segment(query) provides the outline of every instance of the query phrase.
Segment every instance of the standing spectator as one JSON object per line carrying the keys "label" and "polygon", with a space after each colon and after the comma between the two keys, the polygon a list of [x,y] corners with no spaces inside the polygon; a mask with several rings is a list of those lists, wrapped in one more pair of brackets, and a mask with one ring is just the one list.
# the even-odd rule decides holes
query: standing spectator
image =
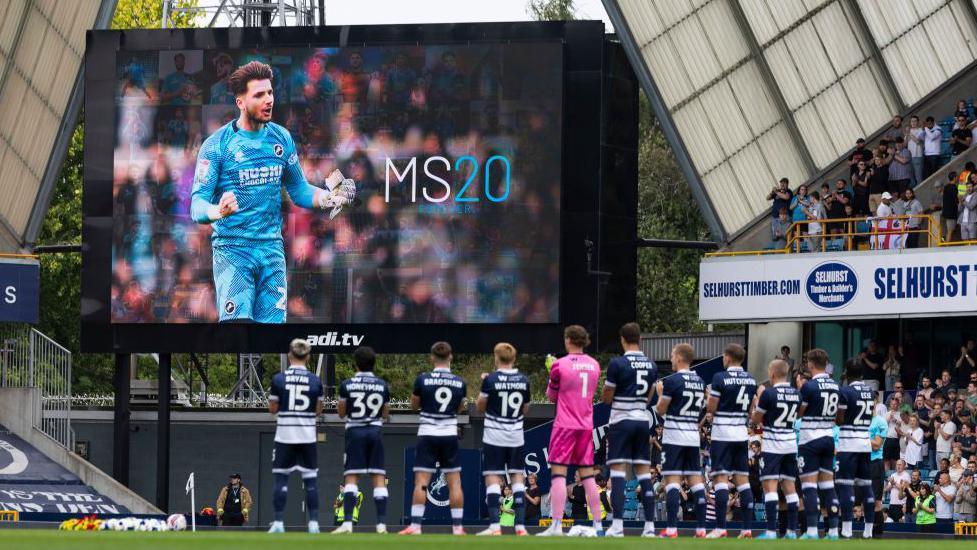
{"label": "standing spectator", "polygon": [[913,189],[909,188],[903,193],[905,208],[905,213],[909,218],[906,223],[908,231],[906,248],[918,248],[922,229],[923,218],[919,217],[924,213],[924,208],[917,198]]}
{"label": "standing spectator", "polygon": [[906,189],[910,188],[910,184],[912,179],[912,173],[911,154],[902,136],[898,136],[895,140],[896,151],[889,169],[889,184],[887,190],[894,195],[901,196]]}
{"label": "standing spectator", "polygon": [[950,172],[947,176],[947,180],[944,185],[942,190],[941,227],[941,236],[944,241],[952,241],[954,231],[956,227],[959,214],[959,204],[957,184],[957,172]]}
{"label": "standing spectator", "polygon": [[925,119],[924,134],[923,180],[925,180],[939,169],[940,165],[942,130],[935,124],[934,117],[930,116]]}
{"label": "standing spectator", "polygon": [[571,518],[579,522],[587,521],[589,512],[587,507],[586,492],[582,484],[579,471],[575,472],[575,479],[574,484],[568,489],[568,498],[571,503]]}
{"label": "standing spectator", "polygon": [[869,201],[870,181],[873,174],[873,169],[870,161],[859,161],[851,177],[853,192],[853,209],[856,215],[867,215],[870,213],[869,206]]}
{"label": "standing spectator", "polygon": [[901,380],[901,365],[896,345],[889,345],[887,358],[883,365],[883,369],[885,373],[885,391],[894,391],[896,383]]}
{"label": "standing spectator", "polygon": [[777,219],[773,221],[772,226],[773,239],[771,245],[775,249],[784,249],[787,245],[788,232],[791,226],[791,222],[788,218],[786,209],[781,209],[781,210]]}
{"label": "standing spectator", "polygon": [[954,156],[958,155],[970,147],[972,139],[972,135],[970,130],[967,126],[967,117],[963,115],[956,116],[956,123],[951,133],[950,139],[951,151]]}
{"label": "standing spectator", "polygon": [[500,503],[500,527],[515,527],[515,519],[514,498],[511,485],[507,484],[504,484],[503,489],[503,497]]}
{"label": "standing spectator", "polygon": [[883,367],[884,359],[878,348],[878,343],[874,340],[870,340],[866,349],[860,355],[865,376],[863,382],[875,391],[880,391],[883,387],[885,374]]}
{"label": "standing spectator", "polygon": [[908,427],[904,427],[901,431],[900,436],[905,442],[905,459],[906,467],[911,470],[917,469],[922,459],[922,451],[924,440],[924,432],[920,425],[918,415],[911,415]]}
{"label": "standing spectator", "polygon": [[889,503],[888,516],[895,522],[900,522],[905,515],[906,507],[905,496],[905,490],[908,486],[910,482],[910,475],[906,470],[906,463],[902,460],[898,460],[895,471],[889,477],[885,488],[889,491]]}
{"label": "standing spectator", "polygon": [[918,494],[914,495],[916,515],[916,519],[917,531],[923,533],[931,533],[935,532],[936,519],[935,516],[935,498],[928,483],[923,483]]}
{"label": "standing spectator", "polygon": [[938,418],[933,421],[934,438],[936,442],[935,448],[937,460],[948,459],[951,451],[955,433],[957,432],[957,425],[951,420],[951,416],[949,410],[943,410]]}
{"label": "standing spectator", "polygon": [[[838,179],[835,184],[835,188],[831,194],[831,205],[827,216],[832,219],[842,219],[847,217],[846,212],[846,207],[850,205],[852,201],[852,197],[851,193],[847,191],[847,182],[843,179]],[[846,229],[850,224],[844,223],[832,224],[831,233],[838,233],[847,232]]]}
{"label": "standing spectator", "polygon": [[528,475],[528,485],[525,496],[526,502],[526,515],[527,525],[533,521],[537,522],[541,516],[541,491],[537,479],[537,475],[534,473]]}
{"label": "standing spectator", "polygon": [[910,482],[905,491],[906,505],[906,522],[911,523],[915,523],[915,496],[919,491],[922,484],[922,478],[919,470],[915,470],[911,472]]}
{"label": "standing spectator", "polygon": [[949,473],[943,472],[939,474],[938,482],[934,488],[935,503],[935,515],[938,523],[950,523],[953,519],[953,511],[955,500],[956,488],[950,481]]}
{"label": "standing spectator", "polygon": [[242,485],[242,479],[240,474],[236,473],[229,476],[229,483],[222,488],[216,501],[217,516],[222,526],[241,526],[248,521],[249,513],[253,503],[250,491]]}
{"label": "standing spectator", "polygon": [[959,99],[956,105],[954,114],[954,118],[961,117],[961,116],[967,118],[970,116],[970,110],[967,108],[965,99]]}
{"label": "standing spectator", "polygon": [[858,164],[862,162],[868,163],[872,159],[872,154],[870,150],[866,149],[865,145],[866,141],[862,138],[858,138],[856,141],[855,148],[849,156],[848,159],[850,170],[850,175],[856,172]]}
{"label": "standing spectator", "polygon": [[919,122],[919,118],[916,114],[910,117],[910,126],[906,135],[907,145],[911,155],[912,175],[911,188],[923,182],[923,147],[924,131]]}
{"label": "standing spectator", "polygon": [[977,372],[977,342],[973,339],[968,339],[963,347],[961,347],[961,355],[955,363],[958,385],[965,388],[971,379],[971,375]]}
{"label": "standing spectator", "polygon": [[781,353],[779,357],[775,357],[784,361],[788,364],[789,372],[789,380],[793,380],[793,372],[795,368],[795,359],[790,356],[791,350],[789,346],[785,345],[781,347]]}
{"label": "standing spectator", "polygon": [[901,405],[901,399],[897,398],[893,398],[889,403],[889,409],[886,415],[887,433],[884,449],[885,470],[893,469],[896,465],[900,458],[900,436],[901,418],[899,409]]}
{"label": "standing spectator", "polygon": [[973,522],[975,519],[975,508],[977,508],[977,487],[974,482],[974,472],[968,469],[962,475],[956,486],[956,491],[953,520],[960,522]]}
{"label": "standing spectator", "polygon": [[922,396],[925,400],[929,401],[932,397],[934,390],[931,384],[930,376],[923,376],[920,382],[920,386],[916,396]]}
{"label": "standing spectator", "polygon": [[958,450],[957,452],[953,453],[948,460],[948,467],[946,471],[949,475],[952,484],[957,484],[962,477],[965,470],[965,461],[963,461]]}
{"label": "standing spectator", "polygon": [[968,461],[968,467],[974,459],[975,454],[977,454],[977,437],[973,432],[971,425],[965,423],[961,425],[959,433],[956,438],[956,441],[960,446],[962,457]]}
{"label": "standing spectator", "polygon": [[789,181],[786,177],[780,179],[778,183],[767,196],[767,200],[772,201],[771,218],[771,233],[773,233],[773,224],[779,220],[780,211],[789,207],[793,195],[789,188]]}
{"label": "standing spectator", "polygon": [[965,195],[959,198],[959,210],[958,223],[961,229],[961,240],[966,241],[970,241],[977,240],[977,193],[975,193],[975,185],[977,185],[977,173],[971,173],[968,180]]}
{"label": "standing spectator", "polygon": [[889,181],[890,166],[882,154],[877,153],[873,160],[872,169],[872,174],[869,180],[869,211],[875,213],[880,203],[882,194],[888,189]]}
{"label": "standing spectator", "polygon": [[806,210],[810,204],[810,200],[807,194],[808,185],[802,184],[798,189],[797,193],[793,196],[789,204],[789,210],[792,222],[804,221],[806,218]]}
{"label": "standing spectator", "polygon": [[897,138],[901,138],[906,134],[905,130],[902,126],[903,120],[900,115],[894,115],[891,123],[882,136],[883,139],[889,142],[894,142]]}
{"label": "standing spectator", "polygon": [[823,230],[821,221],[826,217],[825,209],[821,202],[819,193],[815,191],[810,194],[811,204],[807,211],[807,215],[809,222],[807,226],[808,240],[809,250],[813,252],[822,250],[822,238]]}

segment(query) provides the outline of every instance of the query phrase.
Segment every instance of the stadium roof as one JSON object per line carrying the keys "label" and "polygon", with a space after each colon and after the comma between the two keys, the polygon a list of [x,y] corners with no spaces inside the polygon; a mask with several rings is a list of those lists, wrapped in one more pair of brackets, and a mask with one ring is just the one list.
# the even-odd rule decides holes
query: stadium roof
{"label": "stadium roof", "polygon": [[37,238],[55,181],[66,153],[81,101],[82,61],[85,49],[86,29],[107,27],[118,0],[6,0],[0,3],[0,252],[13,252],[29,247]]}
{"label": "stadium roof", "polygon": [[858,137],[869,135],[977,59],[977,0],[670,0],[656,3],[648,0],[603,0],[606,8],[716,239],[728,241],[768,212],[769,204],[764,199],[778,178],[787,176],[795,184],[808,180],[848,151]]}

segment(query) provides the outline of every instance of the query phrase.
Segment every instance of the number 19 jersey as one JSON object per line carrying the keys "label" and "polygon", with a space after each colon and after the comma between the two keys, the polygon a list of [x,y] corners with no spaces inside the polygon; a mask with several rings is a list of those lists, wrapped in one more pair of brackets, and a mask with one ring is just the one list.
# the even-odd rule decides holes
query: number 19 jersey
{"label": "number 19 jersey", "polygon": [[272,379],[269,401],[278,401],[279,405],[275,442],[289,444],[304,444],[316,442],[316,413],[317,403],[323,398],[323,390],[320,380],[303,366],[290,366],[286,371],[277,373]]}
{"label": "number 19 jersey", "polygon": [[599,363],[589,355],[573,353],[562,357],[552,365],[547,392],[547,397],[556,404],[556,415],[553,427],[572,430],[593,430],[593,403],[601,372]]}
{"label": "number 19 jersey", "polygon": [[500,447],[520,447],[524,444],[523,423],[523,408],[530,400],[529,381],[526,375],[515,369],[509,370],[497,370],[491,373],[483,380],[480,396],[486,398],[487,402],[483,435],[483,443]]}

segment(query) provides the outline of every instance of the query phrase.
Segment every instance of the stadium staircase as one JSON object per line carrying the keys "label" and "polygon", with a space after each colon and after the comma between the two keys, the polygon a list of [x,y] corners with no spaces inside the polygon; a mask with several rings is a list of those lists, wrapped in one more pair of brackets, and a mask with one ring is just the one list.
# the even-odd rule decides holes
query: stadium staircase
{"label": "stadium staircase", "polygon": [[[917,197],[926,208],[935,203],[939,204],[939,190],[949,171],[961,172],[966,161],[977,161],[977,143],[963,154],[951,158],[949,136],[954,122],[953,117],[958,99],[965,99],[972,121],[977,115],[974,92],[977,88],[977,61],[902,113],[904,126],[908,126],[910,115],[920,116],[921,125],[927,116],[933,116],[943,131],[942,155],[943,164],[942,168],[916,187]],[[770,247],[770,216],[768,208],[744,229],[733,235],[723,248],[727,250],[762,250]],[[811,190],[825,182],[833,187],[833,182],[839,178],[849,179],[848,157],[854,149],[850,149],[816,175],[804,182]],[[890,124],[888,122],[871,135],[866,137],[866,148],[871,150],[877,145]],[[791,189],[796,191],[801,182],[792,182]],[[758,202],[766,197],[756,197]]]}
{"label": "stadium staircase", "polygon": [[131,513],[136,514],[162,514],[159,509],[75,453],[70,421],[71,415],[71,353],[33,328],[14,325],[0,325],[0,510],[15,510],[21,513],[21,519],[30,519],[25,514]]}

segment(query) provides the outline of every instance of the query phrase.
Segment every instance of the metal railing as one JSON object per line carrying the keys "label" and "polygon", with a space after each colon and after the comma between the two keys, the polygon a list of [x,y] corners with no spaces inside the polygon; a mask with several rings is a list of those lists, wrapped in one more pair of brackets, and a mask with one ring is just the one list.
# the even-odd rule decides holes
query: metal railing
{"label": "metal railing", "polygon": [[[808,252],[848,251],[860,250],[859,246],[864,245],[869,249],[905,248],[908,235],[920,235],[917,244],[918,248],[969,245],[975,245],[977,241],[943,241],[940,234],[939,225],[930,214],[882,217],[866,217],[796,221],[790,225],[785,236],[786,244],[783,248],[776,248],[763,250],[714,252],[706,253],[705,257],[718,257],[786,254]],[[809,226],[813,222],[821,225],[820,232],[813,234],[809,233]],[[887,241],[888,237],[898,238],[897,246],[890,246]],[[910,228],[908,223],[912,220],[920,220],[917,228]]]}
{"label": "metal railing", "polygon": [[71,374],[72,353],[32,327],[20,325],[0,325],[0,388],[38,388],[41,400],[41,414],[39,419],[28,410],[24,414],[32,414],[34,427],[44,432],[69,450],[73,450],[74,436],[71,426]]}

